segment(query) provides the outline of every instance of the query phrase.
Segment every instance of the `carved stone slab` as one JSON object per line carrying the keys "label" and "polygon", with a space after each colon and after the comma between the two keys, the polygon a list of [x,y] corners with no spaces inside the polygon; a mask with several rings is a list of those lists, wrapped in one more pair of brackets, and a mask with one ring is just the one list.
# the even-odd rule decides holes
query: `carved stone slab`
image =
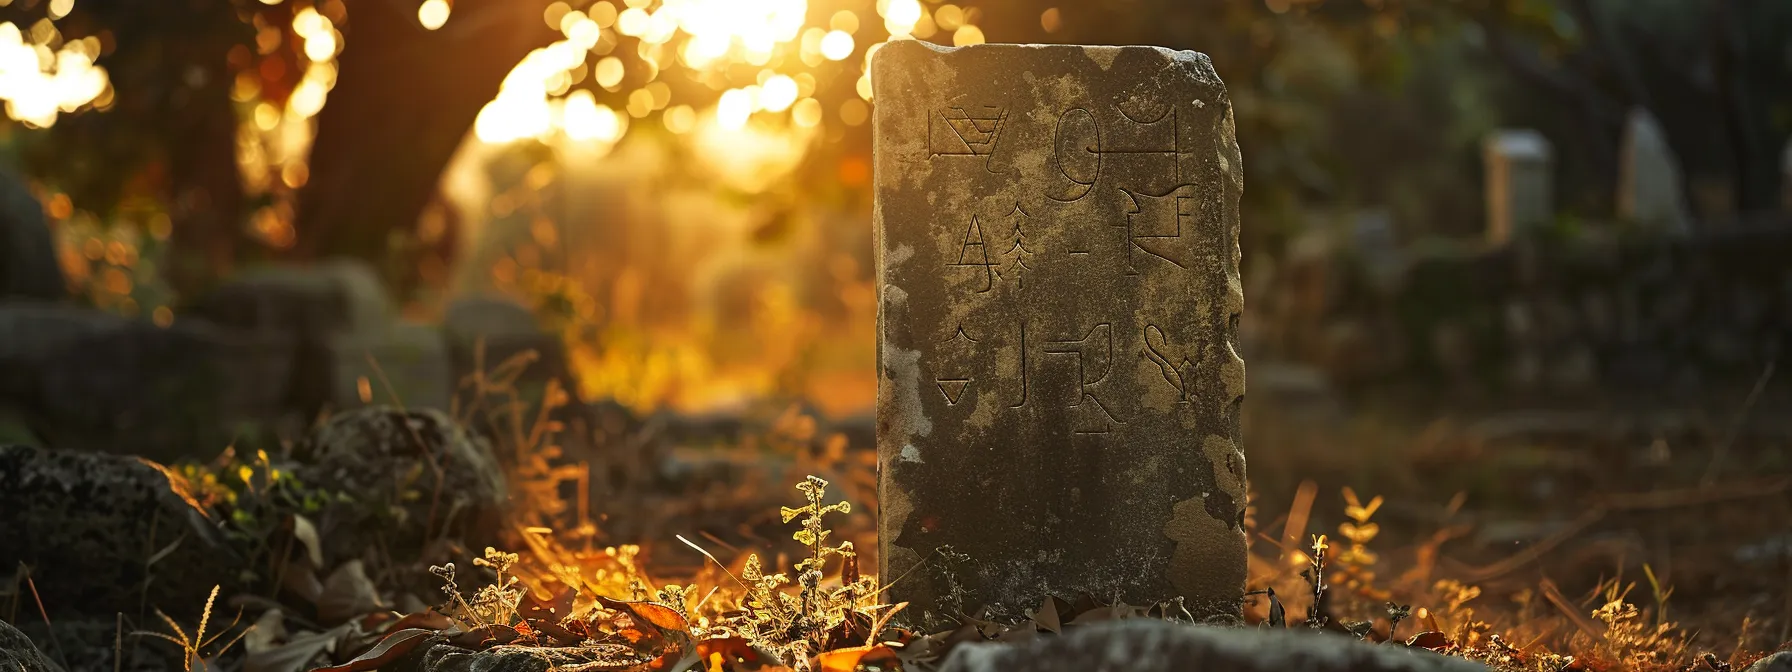
{"label": "carved stone slab", "polygon": [[1245,377],[1235,338],[1244,301],[1238,271],[1242,168],[1228,95],[1206,55],[1155,48],[989,45],[951,49],[899,40],[880,49],[873,66],[879,335],[880,570],[894,601],[909,601],[909,618],[934,626],[987,607],[989,616],[1015,618],[1038,607],[1046,595],[1144,605],[1180,597],[1197,618],[1237,616],[1245,577],[1245,464],[1238,433]]}

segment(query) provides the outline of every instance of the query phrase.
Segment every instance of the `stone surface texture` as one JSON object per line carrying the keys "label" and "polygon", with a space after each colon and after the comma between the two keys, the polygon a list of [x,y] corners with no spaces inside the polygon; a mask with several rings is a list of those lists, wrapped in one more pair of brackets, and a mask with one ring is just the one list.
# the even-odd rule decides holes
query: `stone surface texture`
{"label": "stone surface texture", "polygon": [[515,645],[504,645],[478,651],[467,650],[444,643],[437,643],[419,647],[390,666],[396,672],[550,672],[555,670],[614,669],[618,667],[617,654],[626,647],[603,645],[584,647],[535,647]]}
{"label": "stone surface texture", "polygon": [[17,446],[0,446],[0,549],[0,566],[10,571],[24,562],[52,620],[60,621],[73,614],[137,613],[143,603],[159,605],[172,614],[187,615],[182,609],[197,610],[212,585],[229,583],[241,567],[241,558],[231,550],[219,528],[219,515],[195,501],[184,479],[157,464],[141,458]]}
{"label": "stone surface texture", "polygon": [[46,656],[36,648],[32,641],[19,631],[4,621],[0,621],[0,669],[9,672],[60,672],[60,667],[56,665]]}
{"label": "stone surface texture", "polygon": [[1290,630],[1194,627],[1155,620],[1138,619],[1089,626],[1058,637],[1038,639],[1021,646],[992,643],[965,644],[956,648],[940,668],[940,672],[992,672],[1014,670],[1037,672],[1278,672],[1294,670],[1309,672],[1474,672],[1488,669],[1481,663],[1393,645],[1374,645],[1340,635]]}
{"label": "stone surface texture", "polygon": [[353,501],[330,503],[318,517],[320,537],[327,540],[324,550],[326,567],[358,556],[377,538],[395,548],[421,548],[428,541],[444,536],[460,539],[473,549],[494,541],[507,498],[503,470],[486,442],[437,411],[376,406],[335,414],[294,447],[295,475],[306,486],[349,495]]}
{"label": "stone surface texture", "polygon": [[0,376],[0,403],[24,411],[52,446],[110,452],[129,452],[169,463],[183,458],[210,459],[233,439],[233,423],[267,416],[278,409],[290,362],[278,355],[288,344],[277,334],[254,335],[232,332],[198,320],[178,322],[166,328],[144,321],[128,320],[91,310],[43,305],[0,305],[0,366],[10,375]]}
{"label": "stone surface texture", "polygon": [[1246,375],[1234,343],[1244,300],[1237,266],[1242,167],[1228,94],[1206,55],[1155,48],[989,45],[950,49],[904,40],[885,45],[873,66],[879,337],[880,562],[883,576],[895,579],[891,600],[910,602],[909,618],[934,626],[984,606],[995,618],[1018,618],[1048,595],[1148,604],[1181,596],[1199,618],[1238,615],[1245,572],[1245,467],[1238,426]]}
{"label": "stone surface texture", "polygon": [[1792,672],[1792,651],[1782,651],[1765,657],[1746,668],[1745,672]]}

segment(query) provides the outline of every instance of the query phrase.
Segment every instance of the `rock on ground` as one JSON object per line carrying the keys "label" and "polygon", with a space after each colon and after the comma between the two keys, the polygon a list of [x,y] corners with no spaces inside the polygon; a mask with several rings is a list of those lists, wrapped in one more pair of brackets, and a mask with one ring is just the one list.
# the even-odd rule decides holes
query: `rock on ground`
{"label": "rock on ground", "polygon": [[449,537],[476,548],[496,538],[507,494],[502,469],[486,442],[462,428],[441,412],[377,406],[335,414],[294,448],[295,474],[305,486],[348,496],[351,501],[334,501],[319,516],[320,538],[325,540],[326,567],[358,557],[378,539],[389,549],[419,549],[434,539]]}
{"label": "rock on ground", "polygon": [[48,445],[97,451],[131,453],[170,462],[184,458],[209,459],[223,449],[237,433],[236,423],[277,416],[290,362],[272,355],[284,347],[278,334],[253,337],[226,331],[200,321],[181,321],[166,328],[143,321],[128,320],[98,311],[65,306],[0,304],[0,380],[0,404],[21,412]]}
{"label": "rock on ground", "polygon": [[473,651],[446,644],[435,644],[417,649],[394,664],[394,672],[548,672],[552,670],[575,670],[584,667],[595,667],[599,669],[614,669],[618,653],[630,651],[627,646],[603,645],[590,647],[546,648],[519,646],[500,646],[480,651]]}
{"label": "rock on ground", "polygon": [[67,295],[66,283],[59,265],[50,228],[46,224],[42,205],[18,175],[9,171],[0,174],[0,297],[18,297],[58,301]]}
{"label": "rock on ground", "polygon": [[22,446],[0,446],[0,539],[0,564],[8,573],[21,562],[29,567],[35,588],[52,620],[75,614],[111,616],[119,612],[138,614],[143,604],[158,605],[172,614],[198,610],[213,585],[233,581],[242,562],[229,549],[219,531],[217,516],[192,498],[184,480],[160,465],[137,457],[61,451]]}
{"label": "rock on ground", "polygon": [[53,663],[50,659],[37,649],[30,639],[4,621],[0,621],[0,669],[9,672],[60,672],[60,668]]}
{"label": "rock on ground", "polygon": [[1746,669],[1745,672],[1792,672],[1792,651],[1783,651],[1768,656],[1758,661]]}
{"label": "rock on ground", "polygon": [[1034,672],[1193,672],[1212,671],[1245,672],[1457,672],[1486,671],[1480,663],[1397,646],[1368,644],[1339,635],[1285,630],[1243,629],[1180,625],[1159,620],[1137,619],[1090,626],[1059,637],[1040,639],[1021,645],[990,643],[966,644],[953,649],[939,672],[1002,672],[1019,669]]}

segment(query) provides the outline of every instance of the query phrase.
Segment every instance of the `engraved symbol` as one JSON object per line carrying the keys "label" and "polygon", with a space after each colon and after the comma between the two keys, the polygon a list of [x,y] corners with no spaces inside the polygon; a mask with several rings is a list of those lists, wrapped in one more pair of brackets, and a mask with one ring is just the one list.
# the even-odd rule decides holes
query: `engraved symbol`
{"label": "engraved symbol", "polygon": [[963,340],[967,343],[973,344],[979,342],[978,339],[970,337],[960,324],[957,328],[953,336],[941,342],[944,344],[959,340]]}
{"label": "engraved symbol", "polygon": [[1171,131],[1171,141],[1168,148],[1157,148],[1146,146],[1124,149],[1113,149],[1105,152],[1111,154],[1125,154],[1174,156],[1180,153],[1180,137],[1175,107],[1169,107],[1155,118],[1147,120],[1139,118],[1134,115],[1121,106],[1115,106],[1121,115],[1137,129],[1155,126],[1168,120]]}
{"label": "engraved symbol", "polygon": [[952,267],[981,268],[985,279],[985,286],[975,293],[986,293],[992,288],[995,277],[994,263],[990,260],[983,230],[978,217],[973,215],[964,235],[957,261],[947,265]]}
{"label": "engraved symbol", "polygon": [[955,406],[969,386],[973,380],[966,378],[947,379],[936,379],[936,384],[945,398],[949,406]]}
{"label": "engraved symbol", "polygon": [[[963,155],[986,156],[993,153],[1000,131],[1007,115],[1005,108],[992,105],[968,108],[954,106],[937,112],[938,125],[930,117],[930,140],[937,140],[941,142],[930,142],[933,156],[948,155]],[[947,132],[933,133],[935,128],[940,128]]]}
{"label": "engraved symbol", "polygon": [[1197,215],[1196,208],[1198,201],[1192,194],[1195,185],[1180,185],[1162,194],[1146,194],[1120,189],[1130,202],[1124,223],[1110,225],[1125,228],[1127,237],[1127,275],[1136,275],[1139,271],[1134,267],[1135,251],[1141,251],[1164,260],[1180,268],[1186,268],[1185,264],[1169,255],[1173,252],[1169,246],[1156,241],[1180,240],[1185,224],[1192,229]]}
{"label": "engraved symbol", "polygon": [[[1104,146],[1104,132],[1100,120],[1087,108],[1073,108],[1061,113],[1054,130],[1052,164],[1070,184],[1061,195],[1046,194],[1052,200],[1066,203],[1078,201],[1090,194],[1102,175],[1107,155],[1168,157],[1172,160],[1181,153],[1178,117],[1175,107],[1168,107],[1155,118],[1145,119],[1117,105],[1115,109],[1130,126],[1123,125],[1117,134],[1108,134]],[[1163,138],[1159,129],[1166,125],[1169,129],[1168,138]],[[1180,165],[1173,171],[1180,182]]]}
{"label": "engraved symbol", "polygon": [[1074,355],[1077,366],[1078,397],[1068,408],[1081,410],[1074,434],[1106,434],[1111,432],[1114,424],[1124,424],[1116,419],[1095,394],[1093,387],[1105,380],[1112,367],[1114,345],[1112,323],[1104,322],[1091,328],[1082,338],[1074,340],[1048,340],[1043,350],[1048,354]]}
{"label": "engraved symbol", "polygon": [[[1145,344],[1144,355],[1159,367],[1161,375],[1178,393],[1178,403],[1193,403],[1193,393],[1189,385],[1195,370],[1195,363],[1185,356],[1172,364],[1171,355],[1167,355],[1162,352],[1171,348],[1162,330],[1154,324],[1148,324],[1144,330]],[[1152,342],[1155,335],[1156,343]]]}
{"label": "engraved symbol", "polygon": [[1015,217],[1015,224],[1011,235],[1014,240],[1013,244],[1002,257],[1012,259],[998,274],[1005,279],[1011,277],[1015,280],[1018,289],[1024,289],[1024,273],[1033,269],[1026,260],[1034,254],[1032,250],[1026,247],[1026,236],[1023,226],[1030,217],[1017,201],[1014,210],[1008,216]]}
{"label": "engraved symbol", "polygon": [[[936,384],[949,406],[956,406],[974,381],[971,377],[936,377]],[[962,341],[961,347],[977,343],[978,339],[971,337],[960,324],[952,336],[942,341],[940,345],[949,345]]]}
{"label": "engraved symbol", "polygon": [[1028,398],[1028,377],[1026,331],[1026,325],[1024,321],[1019,324],[1020,340],[1020,377],[1021,395],[1019,401],[1011,405],[1010,408],[1021,408],[1026,405]]}
{"label": "engraved symbol", "polygon": [[1074,108],[1061,113],[1054,130],[1052,162],[1063,177],[1073,183],[1062,196],[1047,194],[1052,200],[1065,203],[1081,200],[1091,192],[1100,175],[1102,166],[1101,127],[1094,114],[1084,108]]}
{"label": "engraved symbol", "polygon": [[938,111],[928,117],[929,125],[928,136],[929,158],[944,156],[963,156],[984,157],[986,171],[997,173],[990,165],[1006,120],[1007,112],[1005,107],[992,105],[969,107],[953,106]]}

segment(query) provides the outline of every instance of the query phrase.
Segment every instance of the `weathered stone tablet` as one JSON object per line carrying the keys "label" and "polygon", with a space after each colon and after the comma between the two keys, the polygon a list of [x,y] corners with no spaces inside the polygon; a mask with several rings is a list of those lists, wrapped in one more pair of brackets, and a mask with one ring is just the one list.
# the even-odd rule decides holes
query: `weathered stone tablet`
{"label": "weathered stone tablet", "polygon": [[1242,168],[1228,95],[1206,55],[1155,48],[989,45],[950,49],[897,40],[873,58],[876,249],[881,298],[879,360],[880,570],[894,601],[909,601],[908,618],[936,626],[985,607],[994,618],[1020,618],[1049,595],[1146,605],[1181,597],[1200,619],[1239,614],[1246,569],[1244,464],[1238,424],[1246,377],[1235,343],[1243,302],[1238,266]]}

